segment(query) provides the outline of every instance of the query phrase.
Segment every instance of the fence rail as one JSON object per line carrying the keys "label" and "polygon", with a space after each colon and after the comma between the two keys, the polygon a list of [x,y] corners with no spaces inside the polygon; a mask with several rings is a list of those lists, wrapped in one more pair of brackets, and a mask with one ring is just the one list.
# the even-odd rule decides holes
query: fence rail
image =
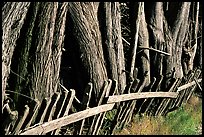
{"label": "fence rail", "polygon": [[[93,87],[92,83],[88,83],[87,87],[86,87],[81,105],[80,111],[76,112],[72,110],[72,106],[74,99],[76,101],[75,90],[70,90],[64,89],[62,93],[55,93],[51,98],[45,99],[41,104],[37,101],[32,104],[32,106],[25,105],[25,109],[22,116],[18,116],[18,120],[12,121],[6,126],[7,130],[6,134],[33,135],[42,135],[48,133],[52,135],[57,135],[62,127],[76,122],[75,134],[89,134],[94,135],[103,134],[99,132],[101,128],[107,113],[108,112],[116,108],[116,113],[112,122],[111,128],[109,134],[113,134],[116,128],[122,128],[129,123],[133,116],[133,114],[140,113],[147,113],[154,115],[164,115],[174,108],[179,107],[182,103],[187,101],[190,97],[197,86],[201,89],[198,83],[202,82],[202,78],[198,79],[202,71],[198,69],[193,72],[187,76],[183,81],[180,79],[175,79],[168,91],[160,91],[158,90],[162,80],[163,80],[163,76],[157,77],[159,78],[154,78],[148,89],[144,89],[145,79],[141,83],[138,87],[140,80],[135,77],[135,80],[127,86],[126,92],[121,95],[117,95],[117,81],[111,80],[106,81],[98,103],[95,107],[90,107],[90,103],[91,95]],[[88,126],[86,131],[86,133],[84,129],[86,124],[85,121],[91,117],[91,120]],[[73,114],[69,114],[69,113],[71,109]],[[10,128],[11,124],[16,125]]]}

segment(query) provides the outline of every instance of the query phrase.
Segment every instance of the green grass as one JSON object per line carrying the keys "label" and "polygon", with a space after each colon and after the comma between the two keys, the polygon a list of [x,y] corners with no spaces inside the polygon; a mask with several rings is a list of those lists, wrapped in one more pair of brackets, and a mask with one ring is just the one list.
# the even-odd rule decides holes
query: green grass
{"label": "green grass", "polygon": [[202,100],[197,97],[193,96],[192,96],[188,103],[184,104],[178,109],[170,113],[165,117],[162,116],[152,117],[146,115],[141,118],[142,117],[135,116],[132,123],[127,127],[121,131],[116,133],[118,135],[130,134],[139,135],[196,135],[197,133],[197,128],[202,122]]}

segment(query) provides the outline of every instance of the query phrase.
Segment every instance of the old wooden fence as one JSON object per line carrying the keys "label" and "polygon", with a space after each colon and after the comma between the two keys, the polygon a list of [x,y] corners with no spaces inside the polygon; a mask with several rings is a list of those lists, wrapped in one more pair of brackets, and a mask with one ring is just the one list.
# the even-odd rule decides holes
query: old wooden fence
{"label": "old wooden fence", "polygon": [[[46,98],[41,102],[35,101],[30,105],[25,105],[25,110],[18,116],[18,111],[12,111],[9,106],[9,102],[3,106],[8,113],[8,118],[5,119],[3,125],[5,134],[35,135],[47,134],[54,135],[62,134],[62,130],[66,134],[75,134],[79,135],[84,134],[96,135],[103,134],[113,134],[116,129],[121,129],[131,121],[132,117],[136,114],[142,115],[142,114],[146,113],[150,115],[165,115],[169,112],[181,106],[181,104],[187,102],[190,97],[197,86],[202,90],[199,83],[202,82],[201,74],[201,70],[197,69],[193,71],[193,72],[181,79],[173,79],[168,91],[159,91],[160,85],[163,79],[163,75],[157,78],[154,78],[148,88],[144,88],[146,80],[141,81],[136,77],[126,88],[125,92],[119,96],[117,92],[117,81],[108,79],[105,83],[103,91],[98,102],[94,107],[90,107],[90,103],[92,90],[92,83],[89,82],[85,90],[82,102],[77,99],[75,95],[75,90],[72,89],[69,91],[61,85],[63,89],[61,93],[56,93],[50,98]],[[80,103],[80,109],[76,111],[73,107],[73,101]],[[109,121],[108,127],[106,126]],[[68,126],[72,124],[69,128]]]}

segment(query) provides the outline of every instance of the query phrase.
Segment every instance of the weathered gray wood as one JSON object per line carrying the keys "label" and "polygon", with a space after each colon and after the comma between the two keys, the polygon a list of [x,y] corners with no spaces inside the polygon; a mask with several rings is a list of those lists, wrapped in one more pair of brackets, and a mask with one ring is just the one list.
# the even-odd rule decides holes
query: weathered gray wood
{"label": "weathered gray wood", "polygon": [[[91,97],[91,95],[93,87],[92,83],[88,83],[87,87],[86,87],[83,95],[82,104],[81,111],[84,110],[88,108]],[[84,122],[85,124],[85,119],[83,119],[83,120],[78,122],[77,125],[78,129],[75,130],[79,130],[75,132],[80,132],[76,134],[81,135],[83,130]]]}
{"label": "weathered gray wood", "polygon": [[[130,111],[129,115],[128,115],[126,123],[129,123],[132,118],[134,109],[135,109],[136,101],[137,100],[133,100],[130,105],[129,107]],[[135,82],[135,90],[133,90],[133,94],[135,92],[137,91],[135,91],[138,86],[140,80],[138,79],[136,79]],[[134,84],[133,83],[133,85],[134,85]],[[134,88],[134,87],[133,86],[133,88]]]}
{"label": "weathered gray wood", "polygon": [[[109,79],[108,81],[109,83],[105,97],[108,97],[110,95],[111,87],[111,86],[114,88],[111,88],[115,91],[111,92],[114,94],[117,89],[116,85],[117,85],[116,82],[118,81],[114,80],[113,79],[114,82],[111,81],[113,80]],[[106,113],[107,112],[99,113],[103,116],[101,116],[101,120],[99,124],[98,129],[96,131],[96,135],[98,135],[104,120]],[[114,83],[115,83],[115,84],[111,84]]]}
{"label": "weathered gray wood", "polygon": [[70,124],[78,121],[83,119],[100,113],[103,112],[111,110],[114,106],[116,104],[112,103],[114,104],[107,104],[96,107],[91,108],[87,109],[86,110],[71,114],[67,116],[62,117],[58,119],[47,122],[46,122],[43,124],[41,124],[31,129],[27,130],[26,129],[19,134],[22,135],[40,135],[49,132],[53,130]]}
{"label": "weathered gray wood", "polygon": [[[162,99],[158,107],[157,108],[156,113],[155,111],[155,115],[159,115],[158,114],[160,110],[164,104],[164,102],[168,99],[165,98],[163,99]],[[172,92],[175,87],[177,84],[179,79],[175,79],[175,80],[168,91],[166,92]]]}
{"label": "weathered gray wood", "polygon": [[16,111],[12,111],[10,108],[9,104],[7,102],[4,106],[4,108],[8,114],[8,115],[2,124],[2,127],[5,129],[3,129],[5,133],[5,135],[8,135],[9,134],[11,123],[13,126],[18,118],[18,112]]}
{"label": "weathered gray wood", "polygon": [[[188,96],[190,96],[193,91],[194,91],[193,88],[196,87],[196,84],[192,85],[192,86],[187,88],[183,91],[181,92],[179,98],[175,101],[173,107],[172,105],[173,109],[175,106],[175,108],[179,107],[182,103],[183,102],[185,102],[186,101]],[[196,71],[195,69],[195,72],[191,74],[190,75],[187,81],[188,82],[190,82],[194,80],[194,77],[196,77],[200,75],[201,71],[197,69]]]}
{"label": "weathered gray wood", "polygon": [[[97,120],[99,116],[100,115],[95,115],[93,119],[92,123],[89,129],[88,134],[94,135],[93,134],[93,133],[95,129],[96,126],[97,128],[98,124],[98,120]],[[108,81],[105,81],[103,90],[98,103],[97,106],[101,105],[106,93],[108,86]]]}
{"label": "weathered gray wood", "polygon": [[[116,117],[114,118],[114,122],[112,123],[116,123],[113,128],[111,132],[115,132],[113,131],[119,126],[121,122],[121,118],[124,112],[124,108],[125,109],[128,102],[120,102],[119,100],[119,108],[118,106]],[[134,79],[133,77],[131,82],[130,80],[130,82],[126,88],[126,93],[129,94],[130,93],[130,89],[132,86]]]}
{"label": "weathered gray wood", "polygon": [[[186,84],[179,87],[178,88],[177,92],[178,91],[179,92],[192,86],[196,84],[196,82],[194,81],[191,82]],[[196,80],[199,82],[200,82],[203,80],[201,79]]]}
{"label": "weathered gray wood", "polygon": [[109,96],[108,102],[106,103],[116,103],[118,102],[131,100],[145,98],[153,98],[157,97],[172,98],[176,98],[178,94],[179,93],[171,92],[173,93],[159,91],[157,92],[149,92],[135,93],[125,94],[121,95]]}
{"label": "weathered gray wood", "polygon": [[131,66],[130,73],[129,77],[132,78],[133,78],[133,74],[135,66],[136,54],[138,43],[138,39],[139,35],[138,37],[140,24],[141,16],[140,16],[142,9],[142,3],[139,3],[138,11],[136,23],[137,24],[135,36],[134,40],[135,38],[134,46],[132,52],[132,54],[131,59],[132,57]]}
{"label": "weathered gray wood", "polygon": [[[166,108],[167,111],[170,106],[168,106],[170,103],[171,99],[167,98],[169,99],[163,99],[163,102],[160,104],[162,105],[160,110],[159,113],[158,111],[159,115],[163,115]],[[173,89],[168,91],[169,92],[176,92],[177,87],[180,85],[181,81],[181,79],[178,79],[178,80]],[[178,99],[178,96],[177,97]]]}
{"label": "weathered gray wood", "polygon": [[[68,92],[69,92],[65,87],[65,90],[63,90],[61,95],[62,97],[62,103],[60,103],[58,107],[60,107],[60,109],[57,115],[56,119],[60,117],[61,115],[62,117],[64,113],[62,112],[63,108],[65,108],[66,99],[68,98]],[[55,129],[57,130],[52,131],[51,135],[57,135],[58,134],[60,129]]]}
{"label": "weathered gray wood", "polygon": [[[192,85],[191,91],[189,88],[190,92],[188,95],[184,96],[184,101],[187,102],[190,98],[196,87],[196,85],[194,85],[193,87]],[[194,76],[195,78],[199,78],[199,77],[202,72],[200,69],[197,69],[195,75]]]}
{"label": "weathered gray wood", "polygon": [[58,104],[61,106],[57,106],[61,108],[60,109],[56,117],[57,118],[59,118],[61,114],[63,117],[62,110],[66,102],[67,96],[68,96],[68,92],[67,91],[63,91],[62,95],[61,93],[62,99],[63,100],[61,104]]}
{"label": "weathered gray wood", "polygon": [[197,79],[198,78],[194,78],[195,81],[200,91],[202,91],[202,88],[199,83]]}
{"label": "weathered gray wood", "polygon": [[[143,113],[145,113],[147,110],[149,105],[148,105],[149,103],[152,99],[145,99],[144,104],[141,105],[141,108],[142,106],[147,105],[145,108],[143,107],[144,110]],[[155,84],[156,83],[156,78],[155,77],[153,77],[153,81],[152,81],[152,84],[150,85],[150,87],[149,87],[149,92],[152,92],[152,88]],[[141,109],[142,109],[142,108]]]}
{"label": "weathered gray wood", "polygon": [[[150,87],[146,90],[149,92],[151,92],[151,88],[152,88],[156,81],[156,78],[154,76],[153,80],[149,86]],[[148,99],[146,97],[140,106],[138,110],[138,113],[142,113],[140,111],[142,110],[143,106],[147,101]]]}
{"label": "weathered gray wood", "polygon": [[15,134],[19,134],[17,133],[19,132],[21,128],[24,123],[25,120],[29,113],[29,109],[28,105],[25,105],[25,109],[23,113],[23,116],[20,117],[18,123],[13,131],[14,136]]}
{"label": "weathered gray wood", "polygon": [[[131,107],[135,107],[136,103],[137,100],[132,100],[134,101],[123,102],[119,104],[121,104],[118,112],[116,115],[116,124],[112,130],[111,132],[114,133],[114,132],[117,128],[122,127],[124,122],[123,119],[124,116],[129,108],[130,103],[133,102],[135,105]],[[137,82],[140,82],[136,79],[135,81],[134,78],[131,79],[134,81],[131,81],[129,86],[127,87],[129,92],[130,88],[132,88],[133,84],[134,82],[134,86],[137,86],[140,84]],[[145,77],[142,83],[136,92],[139,93],[137,92],[141,92],[144,87],[146,83],[146,77]],[[131,91],[135,92],[134,90]],[[133,89],[134,88],[136,87],[133,87]]]}
{"label": "weathered gray wood", "polygon": [[[180,93],[177,89],[177,92],[179,92],[179,94],[177,98],[176,97],[176,101],[175,99],[173,103],[172,103],[170,108],[173,109],[171,108],[175,108],[179,101],[180,102],[182,99],[183,101],[183,98],[187,91],[188,93],[189,89],[188,88],[186,89],[181,92]],[[194,77],[194,72],[190,73],[184,81],[186,83],[190,83],[188,82],[192,81],[193,75]]]}
{"label": "weathered gray wood", "polygon": [[66,107],[65,105],[66,109],[63,116],[69,115],[68,114],[70,109],[75,96],[75,92],[76,93],[74,89],[70,89],[71,94],[70,98],[68,94],[68,100],[69,101],[67,105]]}
{"label": "weathered gray wood", "polygon": [[51,121],[53,119],[54,113],[56,109],[56,105],[60,97],[60,93],[57,92],[53,94],[51,103],[49,107],[50,107],[48,113],[47,111],[48,115],[48,121]]}
{"label": "weathered gray wood", "polygon": [[51,98],[46,98],[44,99],[46,106],[42,115],[40,119],[39,123],[43,123],[44,121],[44,119],[47,113],[48,108],[51,102]]}
{"label": "weathered gray wood", "polygon": [[[157,88],[155,89],[153,89],[152,88],[153,92],[158,92],[158,90],[160,87],[162,81],[164,77],[163,75],[159,75],[159,77],[158,77],[156,82],[154,86],[155,87]],[[151,107],[150,107],[153,103],[154,101],[155,103],[155,98],[152,98],[150,101],[148,106],[147,107],[146,112],[151,112]]]}
{"label": "weathered gray wood", "polygon": [[[172,55],[168,53],[163,51],[152,48],[149,48],[141,47],[141,49],[146,49],[154,51],[168,56],[170,56]],[[140,50],[137,54],[140,52],[141,52]]]}
{"label": "weathered gray wood", "polygon": [[[102,122],[102,120],[104,117],[102,117],[104,114],[102,114],[107,112],[104,112],[99,114],[98,118],[97,117],[96,123],[92,135],[96,135],[98,129],[99,130],[99,127],[101,122]],[[111,88],[112,82],[108,81],[108,85],[105,92],[105,96],[107,95],[108,96]],[[105,89],[104,89],[105,90]],[[100,123],[99,122],[100,122]]]}
{"label": "weathered gray wood", "polygon": [[[99,134],[98,133],[102,125],[102,123],[104,119],[106,112],[102,112],[104,113],[100,113],[94,128],[92,136],[93,135]],[[105,92],[106,92],[105,94],[105,98],[107,96],[108,98],[108,94],[109,95],[112,84],[112,80],[109,79],[108,81],[108,85]],[[113,88],[115,89],[118,87]]]}
{"label": "weathered gray wood", "polygon": [[[121,120],[120,124],[118,126],[122,127],[123,128],[124,127],[127,120],[127,116],[131,115],[133,113],[131,110],[132,110],[131,107],[133,107],[133,110],[135,108],[135,104],[134,106],[132,105],[137,103],[136,102],[136,100],[134,100],[130,101],[126,102],[126,103],[122,110],[122,113],[119,119]],[[143,81],[143,82],[139,89],[137,92],[137,93],[141,91],[139,90],[142,90],[141,86],[142,87],[144,87],[146,81]],[[139,80],[137,79],[132,82],[136,84],[134,86],[138,86],[139,84]],[[133,87],[133,84],[132,85],[130,88],[132,89],[132,88],[136,88],[138,87]],[[131,94],[132,93],[136,92],[133,90],[132,90]],[[131,111],[132,113],[130,113]]]}
{"label": "weathered gray wood", "polygon": [[[60,117],[67,116],[70,109],[73,101],[75,97],[75,90],[74,89],[70,89],[70,90],[67,95],[65,103],[63,107],[63,109],[61,113]],[[55,131],[55,135],[57,135],[59,133],[60,129],[58,129]],[[66,91],[68,91],[67,88]]]}
{"label": "weathered gray wood", "polygon": [[[32,113],[32,115],[29,121],[26,125],[25,128],[31,127],[30,126],[32,123],[33,125],[35,121],[40,107],[41,103],[36,99],[34,103],[34,105],[33,110],[28,111],[30,112],[29,113],[30,116],[30,113]],[[33,111],[31,112],[29,111]]]}

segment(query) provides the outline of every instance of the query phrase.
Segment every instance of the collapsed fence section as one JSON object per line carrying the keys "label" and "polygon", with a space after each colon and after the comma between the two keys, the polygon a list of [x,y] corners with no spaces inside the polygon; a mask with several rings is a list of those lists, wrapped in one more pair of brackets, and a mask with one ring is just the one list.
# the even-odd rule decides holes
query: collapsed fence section
{"label": "collapsed fence section", "polygon": [[[172,111],[181,106],[181,104],[187,102],[196,88],[197,86],[201,90],[203,89],[198,85],[202,81],[201,74],[201,70],[197,69],[182,79],[174,79],[167,91],[160,91],[158,87],[159,87],[164,77],[162,76],[153,79],[148,88],[144,88],[145,79],[139,84],[140,80],[136,78],[128,85],[123,95],[117,95],[117,81],[113,80],[109,80],[105,82],[104,87],[99,100],[95,107],[90,108],[91,95],[93,87],[92,83],[89,82],[85,90],[82,102],[77,101],[77,99],[75,95],[75,90],[72,89],[69,91],[61,85],[63,89],[61,93],[56,93],[50,98],[45,98],[41,103],[36,100],[29,105],[25,105],[24,111],[18,114],[18,111],[12,111],[9,107],[9,102],[4,105],[4,111],[10,115],[4,121],[3,125],[5,134],[36,135],[49,134],[50,135],[68,134],[73,134],[82,135],[86,134],[90,135],[109,134],[114,134],[115,131],[122,128],[129,123],[135,114],[141,115],[145,113],[152,115],[165,115],[169,112]],[[74,100],[81,104],[79,111],[76,111],[73,106]]]}

